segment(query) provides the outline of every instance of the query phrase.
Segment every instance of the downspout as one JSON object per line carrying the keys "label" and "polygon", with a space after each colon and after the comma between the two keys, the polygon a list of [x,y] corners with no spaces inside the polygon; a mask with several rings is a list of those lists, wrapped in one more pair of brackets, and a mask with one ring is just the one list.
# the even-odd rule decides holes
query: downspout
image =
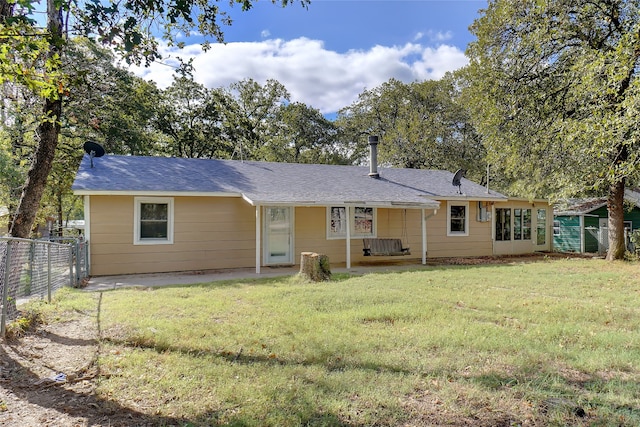
{"label": "downspout", "polygon": [[351,208],[347,204],[346,209],[347,216],[346,231],[346,268],[349,269],[351,268],[351,229],[350,231]]}
{"label": "downspout", "polygon": [[255,243],[256,247],[255,258],[256,266],[256,274],[260,274],[261,258],[261,206],[256,204],[256,239]]}

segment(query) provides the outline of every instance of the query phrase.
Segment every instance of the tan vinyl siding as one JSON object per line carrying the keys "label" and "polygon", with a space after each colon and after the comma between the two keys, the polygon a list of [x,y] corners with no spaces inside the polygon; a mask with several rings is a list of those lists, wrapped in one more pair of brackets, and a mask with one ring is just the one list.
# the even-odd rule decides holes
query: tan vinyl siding
{"label": "tan vinyl siding", "polygon": [[[538,201],[534,203],[526,201],[511,200],[504,202],[499,202],[495,203],[495,209],[502,208],[512,209],[511,221],[513,230],[513,209],[531,209],[532,213],[532,217],[531,232],[532,236],[531,240],[515,240],[512,231],[510,241],[494,241],[494,255],[511,255],[532,253],[538,251],[549,251],[551,248],[551,241],[553,238],[553,233],[552,229],[553,223],[553,212],[548,203]],[[536,245],[537,217],[537,209],[544,209],[546,212],[546,241],[544,245]]]}
{"label": "tan vinyl siding", "polygon": [[92,274],[97,275],[199,270],[255,266],[255,209],[239,198],[201,197],[174,197],[174,243],[157,245],[133,245],[134,197],[128,196],[91,196],[91,252]]}
{"label": "tan vinyl siding", "polygon": [[[104,275],[255,267],[256,209],[239,197],[174,197],[174,227],[173,244],[134,245],[134,196],[90,196],[90,242],[92,275]],[[497,253],[504,254],[525,253],[550,247],[535,247],[532,242],[506,242],[494,248],[492,221],[477,221],[478,202],[468,202],[468,236],[447,236],[447,216],[448,202],[443,200],[435,216],[432,209],[427,209],[427,258],[487,256]],[[419,263],[422,257],[421,209],[378,208],[376,215],[376,237],[381,238],[400,238],[405,247],[410,247],[411,256],[364,256],[362,238],[351,239],[351,261],[353,265],[391,260],[401,260]],[[327,207],[295,207],[293,261],[299,265],[301,252],[316,252],[328,255],[332,265],[340,266],[346,263],[346,239],[327,239]],[[553,218],[548,204],[533,205],[525,202],[511,201],[494,204],[501,207],[536,209],[541,206],[547,209],[547,240],[551,239]],[[535,212],[531,229],[535,230]],[[261,229],[261,238],[265,237]]]}
{"label": "tan vinyl siding", "polygon": [[[469,203],[469,236],[447,236],[446,227],[446,202],[442,202],[442,207],[435,216],[430,217],[427,221],[427,253],[429,257],[478,256],[487,256],[492,255],[491,222],[476,222],[477,203]],[[421,209],[391,209],[377,208],[377,238],[400,238],[405,247],[410,247],[411,255],[403,256],[374,256],[364,257],[363,252],[363,243],[361,238],[352,238],[351,243],[351,260],[353,264],[402,259],[419,261],[422,257]],[[296,210],[296,252],[311,251],[328,255],[331,263],[342,264],[346,262],[346,239],[326,240],[326,207],[296,208]],[[426,210],[427,215],[433,214],[433,210]]]}
{"label": "tan vinyl siding", "polygon": [[469,231],[467,236],[447,236],[447,212],[448,206],[447,201],[441,201],[441,207],[436,214],[427,220],[427,235],[428,247],[427,254],[429,258],[452,257],[488,256],[492,254],[491,221],[481,222],[477,221],[477,202],[469,202],[469,218],[468,225]]}

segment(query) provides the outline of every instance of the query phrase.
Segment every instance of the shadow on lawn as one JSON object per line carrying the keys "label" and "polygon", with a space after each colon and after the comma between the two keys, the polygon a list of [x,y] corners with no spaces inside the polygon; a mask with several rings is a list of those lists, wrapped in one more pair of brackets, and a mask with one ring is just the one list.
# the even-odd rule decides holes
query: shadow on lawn
{"label": "shadow on lawn", "polygon": [[[80,425],[125,427],[132,426],[179,426],[188,425],[188,421],[169,417],[149,415],[121,405],[116,402],[94,395],[94,387],[88,384],[100,375],[99,369],[95,366],[75,377],[68,377],[66,382],[57,382],[48,379],[44,380],[25,364],[24,357],[28,357],[28,351],[20,350],[21,340],[16,339],[4,345],[13,351],[9,355],[4,346],[0,347],[0,360],[2,360],[2,379],[0,386],[10,398],[3,402],[7,408],[0,413],[0,425],[20,425],[26,427],[44,425]],[[70,337],[64,345],[65,337],[57,337],[64,346],[75,341]],[[96,345],[88,340],[85,345]]]}
{"label": "shadow on lawn", "polygon": [[[258,422],[252,414],[234,413],[234,408],[226,407],[218,411],[205,412],[190,419],[152,414],[154,410],[161,409],[161,404],[144,412],[95,393],[96,382],[102,375],[99,359],[101,346],[100,332],[101,293],[95,311],[83,314],[91,318],[92,331],[75,329],[78,333],[74,334],[61,330],[54,333],[43,329],[21,338],[13,339],[0,345],[0,403],[6,404],[6,410],[0,412],[0,425],[20,425],[26,427],[45,425],[83,425],[120,427],[203,426],[225,425],[242,426],[254,425]],[[44,379],[42,373],[55,369],[33,352],[34,346],[42,351],[54,351],[59,354],[86,353],[96,355],[80,363],[83,367],[73,372],[67,372],[66,382],[57,382],[48,378]],[[286,415],[298,420],[300,425],[315,425],[359,427],[363,424],[343,420],[336,414],[321,411],[314,400],[300,398],[295,412]],[[269,357],[262,358],[243,355],[219,353],[218,357],[237,363],[247,364],[256,363],[282,363]],[[169,348],[149,346],[159,351],[177,351],[185,353],[195,353],[189,349]]]}

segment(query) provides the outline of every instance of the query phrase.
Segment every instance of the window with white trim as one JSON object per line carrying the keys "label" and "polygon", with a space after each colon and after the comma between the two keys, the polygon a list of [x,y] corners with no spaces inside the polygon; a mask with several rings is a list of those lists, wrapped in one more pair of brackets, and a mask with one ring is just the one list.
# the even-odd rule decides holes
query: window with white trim
{"label": "window with white trim", "polygon": [[451,201],[448,202],[447,217],[447,236],[468,236],[469,230],[469,202],[459,202]]}
{"label": "window with white trim", "polygon": [[512,212],[510,208],[495,208],[495,241],[511,241],[511,212]]}
{"label": "window with white trim", "polygon": [[[375,208],[371,207],[353,207],[351,213],[350,234],[352,238],[376,237],[376,228],[377,212]],[[327,209],[327,239],[342,239],[346,238],[347,230],[347,207],[341,206],[332,206]]]}
{"label": "window with white trim", "polygon": [[173,198],[167,197],[135,197],[134,202],[135,206],[134,211],[135,215],[134,222],[134,244],[138,245],[147,244],[173,244],[173,223],[174,219],[173,208]]}
{"label": "window with white trim", "polygon": [[514,209],[514,232],[513,234],[514,240],[531,240],[531,209]]}

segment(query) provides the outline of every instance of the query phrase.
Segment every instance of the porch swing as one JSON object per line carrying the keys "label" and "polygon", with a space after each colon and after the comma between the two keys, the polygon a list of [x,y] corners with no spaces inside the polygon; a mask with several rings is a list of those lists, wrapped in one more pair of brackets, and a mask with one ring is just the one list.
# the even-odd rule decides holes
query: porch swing
{"label": "porch swing", "polygon": [[401,238],[363,238],[363,256],[399,256],[410,255],[410,247],[404,247],[402,242],[407,240],[406,209],[404,209],[403,216],[403,229]]}

